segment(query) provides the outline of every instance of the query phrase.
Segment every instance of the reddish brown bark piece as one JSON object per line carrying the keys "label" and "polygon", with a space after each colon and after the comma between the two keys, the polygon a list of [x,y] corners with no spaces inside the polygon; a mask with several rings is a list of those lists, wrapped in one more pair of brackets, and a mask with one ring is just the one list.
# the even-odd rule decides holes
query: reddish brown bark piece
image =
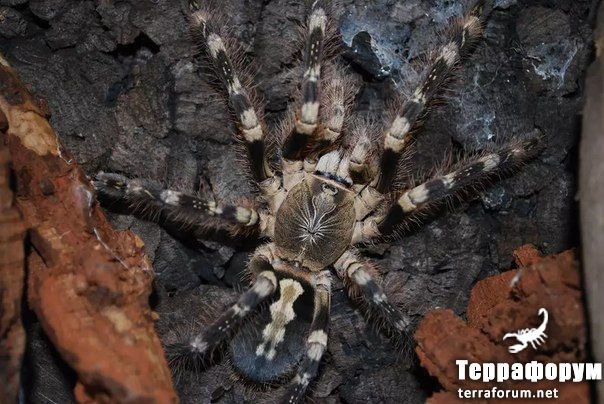
{"label": "reddish brown bark piece", "polygon": [[[20,216],[13,204],[13,194],[9,186],[9,152],[0,142],[0,402],[17,402],[17,395],[19,388],[19,379],[20,368],[24,347],[24,332],[21,321],[21,305],[24,282],[24,248],[23,248],[25,229]],[[0,117],[0,129],[3,121]]]}
{"label": "reddish brown bark piece", "polygon": [[542,258],[541,253],[537,250],[535,246],[531,244],[526,244],[516,249],[513,253],[514,258],[515,262],[518,267],[523,267],[528,266],[537,262]]}
{"label": "reddish brown bark piece", "polygon": [[154,315],[148,305],[153,272],[143,250],[143,242],[130,232],[117,232],[112,229],[98,205],[89,181],[70,154],[62,149],[55,133],[48,123],[46,109],[28,90],[11,68],[3,64],[0,57],[0,110],[6,118],[8,128],[3,140],[10,150],[17,182],[17,204],[31,233],[31,240],[35,250],[28,258],[28,297],[30,306],[36,313],[47,335],[65,360],[77,373],[79,379],[75,397],[79,402],[168,403],[177,401],[168,367],[158,338],[153,327]]}
{"label": "reddish brown bark piece", "polygon": [[[511,381],[496,383],[458,379],[457,359],[466,359],[470,362],[491,362],[524,363],[536,360],[543,363],[582,362],[586,360],[585,346],[586,342],[585,320],[582,302],[580,277],[578,266],[572,251],[567,251],[555,256],[541,258],[528,267],[506,272],[479,282],[474,288],[469,302],[467,324],[450,310],[435,310],[427,314],[419,326],[415,336],[418,344],[417,350],[421,363],[431,375],[436,376],[445,390],[429,399],[431,403],[463,402],[458,399],[458,389],[488,389],[495,385],[500,389],[528,389],[533,390],[558,388],[562,402],[589,403],[589,388],[587,383],[558,382],[545,380],[535,383],[528,381]],[[504,334],[526,328],[538,327],[543,319],[537,314],[540,308],[546,308],[550,316],[546,331],[548,338],[537,351],[529,347],[516,354],[510,354],[507,347],[516,341],[502,341]]]}

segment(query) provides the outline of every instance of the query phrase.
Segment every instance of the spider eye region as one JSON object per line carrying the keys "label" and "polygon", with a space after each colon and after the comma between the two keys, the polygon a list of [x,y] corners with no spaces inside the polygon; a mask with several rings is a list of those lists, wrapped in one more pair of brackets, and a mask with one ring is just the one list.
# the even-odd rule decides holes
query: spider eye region
{"label": "spider eye region", "polygon": [[337,188],[329,184],[325,183],[323,184],[322,185],[322,191],[327,194],[331,196],[335,196],[338,192]]}

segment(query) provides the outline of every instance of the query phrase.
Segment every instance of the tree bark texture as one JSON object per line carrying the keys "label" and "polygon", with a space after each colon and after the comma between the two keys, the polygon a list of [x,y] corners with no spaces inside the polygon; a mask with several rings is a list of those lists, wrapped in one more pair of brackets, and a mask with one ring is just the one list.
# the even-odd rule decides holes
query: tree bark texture
{"label": "tree bark texture", "polygon": [[[24,243],[25,229],[20,215],[13,202],[13,193],[10,187],[9,154],[7,149],[0,142],[0,398],[5,398],[10,401],[16,402],[19,389],[21,362],[24,350],[25,335],[21,320],[21,306],[24,283]],[[5,117],[0,112],[0,129],[6,125]]]}
{"label": "tree bark texture", "polygon": [[[580,270],[573,251],[567,251],[558,255],[541,258],[524,247],[516,251],[515,258],[521,269],[508,271],[478,282],[472,290],[465,322],[448,309],[438,309],[428,313],[421,323],[416,334],[418,344],[417,351],[421,364],[438,379],[444,390],[435,394],[428,400],[431,404],[465,402],[458,398],[458,389],[491,389],[494,385],[499,389],[558,389],[560,402],[580,404],[590,402],[589,383],[559,382],[544,379],[538,382],[509,380],[502,383],[486,383],[481,380],[459,380],[456,359],[464,359],[476,363],[527,363],[534,360],[543,363],[587,362],[587,330],[582,299]],[[549,316],[545,331],[547,337],[544,343],[536,349],[528,348],[514,354],[508,352],[507,346],[516,343],[513,339],[502,342],[502,338],[506,333],[528,328],[539,327],[544,317],[537,315],[541,308],[546,308]],[[511,400],[492,400],[498,402],[515,402]]]}
{"label": "tree bark texture", "polygon": [[[0,116],[6,117],[2,142],[11,154],[17,192],[16,203],[30,232],[32,251],[27,257],[28,281],[27,289],[29,306],[34,310],[46,333],[65,361],[77,372],[78,380],[74,393],[79,402],[176,402],[176,397],[159,339],[154,331],[155,314],[150,310],[148,303],[153,275],[148,259],[144,254],[142,241],[132,233],[113,230],[99,207],[89,180],[68,151],[63,149],[57,136],[48,121],[48,111],[44,103],[30,92],[14,70],[4,62],[0,67]],[[15,291],[20,291],[20,277],[16,277]]]}

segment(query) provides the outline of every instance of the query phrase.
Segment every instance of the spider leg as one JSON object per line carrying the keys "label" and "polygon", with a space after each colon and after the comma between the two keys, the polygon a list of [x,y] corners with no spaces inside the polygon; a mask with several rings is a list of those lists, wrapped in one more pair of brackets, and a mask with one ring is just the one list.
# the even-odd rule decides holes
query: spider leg
{"label": "spider leg", "polygon": [[320,89],[324,44],[327,26],[327,15],[321,1],[315,1],[308,18],[306,30],[307,38],[304,53],[304,73],[301,88],[302,95],[301,106],[297,112],[293,131],[287,136],[282,147],[283,157],[288,160],[301,160],[308,144],[318,126],[320,102]]}
{"label": "spider leg", "polygon": [[315,295],[315,307],[312,322],[306,342],[306,353],[299,366],[296,375],[291,382],[281,402],[289,404],[299,403],[303,400],[308,386],[311,381],[317,375],[321,359],[327,347],[329,315],[331,300],[331,283],[328,271],[323,271],[316,276]]}
{"label": "spider leg", "polygon": [[[303,53],[303,66],[304,72],[301,85],[301,96],[291,129],[287,127],[288,131],[281,147],[283,161],[284,183],[287,188],[302,175],[304,168],[304,159],[317,145],[317,141],[325,140],[329,143],[340,133],[334,133],[341,130],[337,116],[333,116],[333,124],[335,131],[321,130],[319,123],[321,104],[322,71],[325,47],[329,22],[323,0],[316,0],[312,5],[305,30],[306,43]],[[337,84],[329,90],[336,95],[338,87],[342,84]],[[340,100],[333,99],[336,110]],[[312,171],[312,167],[307,170]]]}
{"label": "spider leg", "polygon": [[167,346],[166,350],[171,363],[178,364],[184,363],[203,364],[217,346],[229,337],[234,329],[243,322],[247,315],[256,309],[260,303],[273,294],[277,289],[277,277],[273,269],[274,258],[267,245],[257,249],[249,265],[250,271],[257,276],[251,288],[241,294],[237,302],[222,314],[219,318],[209,325],[200,333],[189,338],[183,342],[179,342]]}
{"label": "spider leg", "polygon": [[418,126],[419,121],[428,106],[440,92],[443,86],[449,79],[453,70],[458,66],[463,57],[468,55],[475,42],[482,36],[481,7],[476,7],[469,14],[462,18],[454,21],[449,30],[447,40],[438,50],[434,58],[427,68],[423,81],[416,88],[412,96],[396,111],[395,116],[386,132],[383,144],[383,152],[379,164],[379,171],[372,184],[381,194],[389,191],[397,175],[398,164],[411,139],[411,134]]}
{"label": "spider leg", "polygon": [[342,255],[334,265],[339,277],[343,280],[352,298],[359,298],[365,303],[370,314],[376,316],[378,320],[386,327],[397,344],[401,345],[403,349],[409,349],[412,345],[412,339],[406,331],[411,323],[410,319],[401,313],[388,299],[380,285],[376,282],[377,272],[376,267],[367,261],[360,259],[355,251],[349,250]]}
{"label": "spider leg", "polygon": [[211,17],[211,13],[205,10],[195,1],[190,1],[190,24],[192,33],[200,42],[206,50],[207,57],[213,66],[214,73],[221,82],[227,93],[229,104],[236,117],[240,132],[240,139],[245,146],[253,175],[253,179],[259,183],[273,176],[266,154],[265,137],[265,128],[257,110],[253,107],[252,100],[253,91],[251,87],[246,85],[241,78],[237,68],[232,61],[231,52],[226,40],[221,35],[221,27]]}
{"label": "spider leg", "polygon": [[318,128],[313,137],[312,142],[308,148],[304,164],[304,169],[308,172],[313,171],[320,156],[331,150],[341,137],[345,124],[346,117],[349,116],[355,93],[354,86],[350,77],[348,77],[342,68],[331,64],[326,65],[327,72],[321,98],[320,114],[322,123]]}
{"label": "spider leg", "polygon": [[539,150],[539,138],[532,138],[527,140],[514,142],[498,150],[468,160],[460,165],[459,168],[445,175],[439,176],[404,192],[399,196],[396,203],[392,205],[386,213],[368,217],[362,221],[358,222],[353,238],[355,243],[366,241],[379,236],[390,236],[409,220],[416,218],[418,213],[424,212],[435,204],[441,203],[452,197],[462,195],[466,192],[492,178],[497,174],[512,170],[534,157]]}
{"label": "spider leg", "polygon": [[170,228],[185,228],[189,229],[198,227],[202,234],[212,227],[222,227],[234,233],[246,230],[250,232],[257,231],[260,225],[260,218],[257,211],[248,207],[229,205],[221,205],[176,191],[165,189],[153,181],[137,179],[128,179],[122,175],[102,172],[97,174],[93,183],[101,203],[111,209],[134,215],[145,220],[153,221]]}
{"label": "spider leg", "polygon": [[[367,121],[361,121],[354,126],[352,133],[354,140],[350,155],[349,170],[350,176],[354,184],[361,188],[365,188],[368,183],[375,177],[377,167],[375,160],[376,149],[375,144],[379,136],[379,130]],[[376,192],[372,186],[372,190]]]}

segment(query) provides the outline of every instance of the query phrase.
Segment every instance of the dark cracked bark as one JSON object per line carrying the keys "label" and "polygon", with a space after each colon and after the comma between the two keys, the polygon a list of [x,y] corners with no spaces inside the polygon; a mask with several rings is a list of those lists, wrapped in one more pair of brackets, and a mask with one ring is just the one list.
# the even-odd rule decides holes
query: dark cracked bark
{"label": "dark cracked bark", "polygon": [[[576,245],[576,150],[583,77],[591,50],[591,30],[588,19],[592,1],[498,0],[486,28],[486,37],[459,75],[447,96],[449,103],[429,114],[413,160],[418,177],[447,154],[480,147],[540,128],[546,139],[544,153],[519,173],[484,190],[477,199],[460,205],[454,212],[439,216],[391,247],[378,246],[370,252],[384,270],[384,277],[400,306],[418,321],[431,307],[448,307],[461,316],[465,311],[471,287],[478,280],[509,268],[511,253],[519,244],[534,243],[544,253],[555,253]],[[121,172],[131,177],[150,177],[176,189],[227,202],[235,200],[250,189],[234,167],[236,156],[229,115],[199,74],[201,70],[177,1],[126,0],[118,3],[106,1],[24,0],[11,7],[7,39],[0,44],[9,59],[48,101],[58,133],[90,175],[100,170]],[[447,18],[458,14],[469,1],[432,1],[344,0],[339,23],[344,41],[350,46],[359,32],[368,31],[374,48],[360,47],[364,58],[347,57],[362,88],[357,98],[358,108],[363,114],[381,112],[391,94],[417,77],[412,63],[432,41],[434,30],[444,27]],[[387,340],[367,326],[357,309],[349,304],[340,284],[334,286],[333,324],[328,356],[311,396],[329,402],[392,401],[405,395],[409,402],[421,402],[426,396],[426,383],[408,363],[397,358]],[[240,284],[240,275],[252,246],[228,246],[205,241],[195,249],[186,247],[157,226],[126,216],[110,215],[115,225],[132,230],[143,238],[157,275],[157,304],[167,329],[187,323],[211,302],[222,307],[236,295],[229,287]],[[271,123],[282,117],[298,78],[291,71],[296,51],[285,44],[294,41],[303,15],[303,2],[295,0],[223,0],[223,10],[247,52],[260,62],[259,82]],[[199,380],[188,374],[179,390],[184,402],[239,402],[249,394],[240,382],[230,382],[227,362],[203,372]]]}

